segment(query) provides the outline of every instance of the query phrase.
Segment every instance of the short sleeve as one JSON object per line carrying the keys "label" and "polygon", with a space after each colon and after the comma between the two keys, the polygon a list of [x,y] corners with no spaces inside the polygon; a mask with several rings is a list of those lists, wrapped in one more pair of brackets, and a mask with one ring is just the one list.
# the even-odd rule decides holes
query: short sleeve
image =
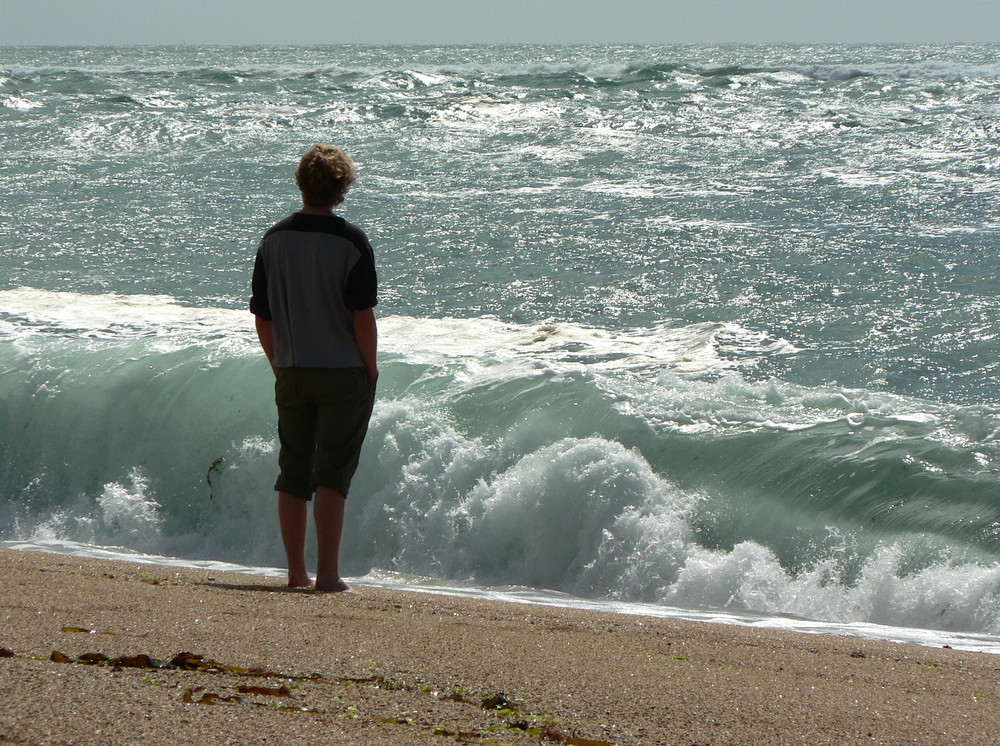
{"label": "short sleeve", "polygon": [[269,303],[267,280],[266,273],[263,260],[259,251],[258,251],[255,262],[251,285],[252,295],[250,302],[250,311],[257,316],[268,321],[272,319],[272,315]]}
{"label": "short sleeve", "polygon": [[373,252],[370,245],[366,241],[361,245],[356,244],[361,256],[351,270],[346,280],[344,292],[344,301],[346,306],[353,311],[359,311],[377,306],[377,276],[375,268]]}

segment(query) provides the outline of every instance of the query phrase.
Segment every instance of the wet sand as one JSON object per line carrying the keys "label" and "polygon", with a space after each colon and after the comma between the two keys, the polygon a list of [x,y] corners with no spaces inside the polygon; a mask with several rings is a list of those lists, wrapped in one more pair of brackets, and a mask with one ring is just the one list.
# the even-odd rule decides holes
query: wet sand
{"label": "wet sand", "polygon": [[0,744],[445,744],[449,743],[690,744],[987,744],[1000,742],[1000,656],[883,642],[573,610],[363,587],[354,595],[284,590],[276,578],[0,549]]}

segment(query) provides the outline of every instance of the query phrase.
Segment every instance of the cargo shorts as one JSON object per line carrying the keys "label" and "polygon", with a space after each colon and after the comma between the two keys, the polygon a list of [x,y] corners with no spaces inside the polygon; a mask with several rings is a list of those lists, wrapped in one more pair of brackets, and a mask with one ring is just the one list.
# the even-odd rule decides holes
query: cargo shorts
{"label": "cargo shorts", "polygon": [[317,485],[338,490],[346,496],[358,464],[373,406],[375,390],[363,368],[290,368],[276,368],[275,401],[277,406],[280,449],[279,456],[280,474],[275,484],[275,490],[286,492],[305,500],[310,500]]}

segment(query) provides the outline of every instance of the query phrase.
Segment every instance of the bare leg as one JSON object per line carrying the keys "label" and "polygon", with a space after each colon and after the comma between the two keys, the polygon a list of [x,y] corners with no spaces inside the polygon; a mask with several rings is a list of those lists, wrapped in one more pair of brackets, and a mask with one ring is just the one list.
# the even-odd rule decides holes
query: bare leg
{"label": "bare leg", "polygon": [[314,504],[314,518],[316,523],[318,560],[316,584],[316,589],[320,591],[347,591],[351,589],[339,576],[339,553],[344,520],[345,496],[340,491],[320,485],[316,488]]}
{"label": "bare leg", "polygon": [[312,584],[306,569],[305,554],[305,544],[308,512],[307,501],[285,492],[279,492],[279,504],[278,508],[280,528],[288,565],[288,587],[308,587]]}

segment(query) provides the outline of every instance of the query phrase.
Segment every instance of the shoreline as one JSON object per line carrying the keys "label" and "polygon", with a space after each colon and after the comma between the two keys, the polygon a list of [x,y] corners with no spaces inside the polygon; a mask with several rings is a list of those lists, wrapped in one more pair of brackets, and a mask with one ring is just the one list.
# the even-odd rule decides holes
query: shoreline
{"label": "shoreline", "polygon": [[[648,744],[990,743],[1000,728],[1000,662],[996,655],[864,639],[481,599],[359,585],[357,594],[320,594],[283,588],[280,578],[0,548],[0,656],[0,742],[57,744],[308,743],[383,744],[505,743]],[[55,652],[74,662],[88,654],[108,659],[96,664],[57,662]]]}
{"label": "shoreline", "polygon": [[[383,579],[376,575],[345,577],[352,586],[414,592],[423,594],[571,609],[631,617],[644,616],[698,623],[722,624],[803,634],[813,634],[915,645],[932,648],[945,647],[1000,656],[1000,636],[983,633],[896,626],[874,622],[837,622],[784,615],[714,609],[687,609],[649,602],[619,602],[574,596],[570,594],[523,587],[511,592],[488,586],[453,584],[416,576],[394,581]],[[97,548],[97,553],[67,551],[61,542],[57,548],[47,548],[44,543],[13,542],[0,542],[0,550],[28,551],[59,556],[91,558],[106,561],[153,565],[182,572],[189,569],[263,578],[276,582],[285,578],[286,570],[276,567],[256,567],[223,561],[203,560],[188,560],[153,554],[118,553]]]}

